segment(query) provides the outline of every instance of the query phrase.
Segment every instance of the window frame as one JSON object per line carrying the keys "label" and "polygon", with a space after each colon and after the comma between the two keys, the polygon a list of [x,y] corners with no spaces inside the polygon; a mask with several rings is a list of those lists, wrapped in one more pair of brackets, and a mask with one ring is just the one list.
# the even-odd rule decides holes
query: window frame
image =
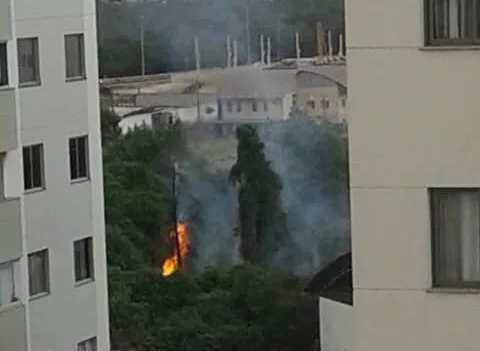
{"label": "window frame", "polygon": [[[74,271],[74,280],[76,285],[81,284],[95,280],[94,267],[93,236],[81,238],[73,242],[73,249]],[[85,267],[77,267],[77,259],[76,255],[77,249],[77,244],[80,245],[82,249],[87,249],[87,253],[85,251],[83,257],[89,260],[86,262],[80,262],[81,265],[86,263]],[[85,269],[88,271],[86,276],[77,275],[77,269]]]}
{"label": "window frame", "polygon": [[0,265],[0,269],[4,267],[8,267],[11,271],[11,276],[12,280],[11,283],[12,291],[10,301],[6,303],[2,304],[0,300],[0,309],[1,309],[12,304],[19,300],[19,297],[17,291],[17,285],[18,281],[17,281],[15,264],[16,262],[12,260],[12,261],[1,262]]}
{"label": "window frame", "polygon": [[252,99],[251,104],[252,113],[253,112],[257,112],[258,110],[258,102],[254,99]]}
{"label": "window frame", "polygon": [[[48,248],[40,250],[28,254],[28,267],[29,289],[29,294],[30,298],[35,298],[35,297],[47,295],[51,293],[50,276],[50,263],[49,252]],[[43,263],[43,267],[44,271],[42,272],[43,276],[41,277],[44,282],[45,286],[45,290],[38,291],[32,292],[32,281],[31,259],[35,256],[39,256],[37,255],[42,255],[42,259],[44,259]]]}
{"label": "window frame", "polygon": [[[83,340],[77,343],[77,351],[97,351],[98,349],[97,341],[97,337],[91,337],[91,338]],[[87,349],[87,344],[89,347],[89,349]]]}
{"label": "window frame", "polygon": [[479,9],[476,7],[480,5],[477,0],[471,0],[473,3],[472,15],[468,17],[469,26],[473,36],[472,38],[468,38],[454,39],[450,38],[446,39],[438,39],[434,38],[434,1],[438,0],[423,0],[424,10],[423,8],[424,28],[424,45],[427,47],[438,47],[451,46],[455,47],[470,46],[480,46],[480,27],[478,30],[476,26],[480,25],[480,18],[478,14]]}
{"label": "window frame", "polygon": [[[89,154],[89,139],[87,134],[82,135],[69,138],[68,142],[69,164],[69,174],[70,180],[72,183],[86,181],[90,179]],[[84,148],[85,156],[84,158],[85,162],[85,169],[86,175],[80,175],[80,150],[79,144],[80,140],[84,140],[85,142]],[[72,142],[75,143],[75,151],[76,149],[75,159],[72,159]],[[73,162],[77,161],[76,162],[76,168],[77,174],[73,178],[74,168]]]}
{"label": "window frame", "polygon": [[[40,46],[38,37],[23,37],[17,39],[17,47],[18,81],[19,87],[24,87],[41,85],[40,62]],[[22,81],[22,77],[20,59],[21,59],[20,44],[23,40],[23,42],[29,41],[32,46],[32,50],[34,57],[34,79],[30,81]]]}
{"label": "window frame", "polygon": [[[65,78],[67,82],[72,81],[80,80],[84,80],[87,78],[86,71],[85,41],[84,33],[70,33],[64,35],[64,43],[65,65]],[[72,39],[72,38],[76,40],[75,44],[79,47],[77,47],[80,57],[76,58],[80,66],[76,68],[81,71],[79,75],[69,75],[69,54],[68,50],[69,46],[67,44],[68,39]]]}
{"label": "window frame", "polygon": [[[45,170],[45,156],[44,147],[43,143],[38,143],[36,144],[32,144],[23,146],[22,150],[24,185],[24,191],[25,193],[41,191],[46,189]],[[39,147],[40,151],[40,174],[41,184],[37,187],[33,186],[28,188],[26,186],[26,172],[25,150],[28,149],[30,150],[29,156],[31,156],[30,165],[31,176],[31,180],[32,186],[34,183],[33,177],[34,171],[33,162],[33,148]]]}
{"label": "window frame", "polygon": [[[436,220],[438,216],[435,211],[435,200],[438,195],[444,196],[448,194],[453,194],[457,195],[461,192],[469,192],[476,191],[480,193],[480,188],[475,188],[461,187],[457,188],[447,187],[438,187],[434,188],[428,188],[429,209],[430,221],[430,248],[431,252],[430,255],[431,263],[430,261],[431,275],[431,287],[434,289],[480,289],[480,280],[473,282],[472,280],[471,282],[460,280],[450,282],[444,281],[440,281],[438,277],[439,273],[436,269],[436,264],[439,256],[436,249],[437,243],[439,239],[437,236],[437,230],[438,226]],[[461,240],[457,240],[456,243],[461,245]]]}
{"label": "window frame", "polygon": [[227,98],[226,103],[227,112],[231,113],[232,111],[233,113],[233,104],[231,100],[229,98],[228,100]]}
{"label": "window frame", "polygon": [[[9,73],[8,50],[8,46],[6,41],[0,41],[0,87],[8,87],[9,85]],[[1,63],[3,62],[4,64]]]}

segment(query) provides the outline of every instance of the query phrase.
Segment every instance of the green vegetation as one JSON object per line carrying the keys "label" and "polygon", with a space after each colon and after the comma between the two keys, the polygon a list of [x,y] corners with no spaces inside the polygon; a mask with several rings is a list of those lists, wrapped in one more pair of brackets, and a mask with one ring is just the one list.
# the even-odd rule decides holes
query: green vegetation
{"label": "green vegetation", "polygon": [[116,269],[110,269],[110,304],[113,347],[121,349],[176,351],[230,351],[235,349],[248,351],[281,350],[310,350],[316,332],[315,311],[313,301],[298,290],[299,284],[291,278],[278,276],[259,268],[246,265],[227,270],[210,269],[197,276],[177,274],[165,279],[154,269],[127,271]]}
{"label": "green vegetation", "polygon": [[140,2],[114,1],[100,0],[98,4],[99,28],[99,59],[101,76],[123,76],[140,74],[140,28],[142,22],[145,29],[145,56],[147,73],[157,73],[195,68],[193,44],[194,37],[198,35],[201,45],[202,67],[224,67],[226,52],[225,46],[226,35],[239,39],[239,62],[246,62],[246,11],[247,3],[249,9],[252,59],[257,61],[259,54],[259,35],[271,36],[272,42],[272,55],[277,58],[295,57],[295,45],[294,34],[297,30],[301,36],[303,56],[313,56],[316,52],[316,44],[315,29],[317,21],[321,21],[324,27],[339,32],[343,27],[343,0],[275,0],[271,1],[251,0],[201,0],[183,1],[169,0]]}
{"label": "green vegetation", "polygon": [[[310,350],[317,336],[316,301],[303,292],[304,280],[268,267],[262,259],[265,249],[270,249],[296,233],[287,233],[280,195],[282,184],[265,157],[264,148],[254,128],[248,125],[238,128],[237,162],[231,170],[230,179],[237,186],[240,210],[240,228],[243,245],[242,253],[249,263],[231,268],[214,267],[204,270],[196,269],[187,263],[186,268],[166,278],[162,277],[160,267],[170,250],[167,238],[167,228],[172,195],[170,187],[172,156],[179,160],[186,157],[193,158],[197,168],[202,171],[202,162],[188,150],[186,137],[181,124],[158,124],[154,130],[140,128],[126,135],[120,135],[116,117],[112,112],[102,111],[102,132],[104,148],[104,177],[106,212],[112,348],[116,350],[155,351],[294,351]],[[329,129],[329,147],[335,147],[334,129]],[[323,162],[338,162],[337,154],[325,149],[321,156],[332,155],[337,159]],[[192,262],[195,250],[193,246],[188,258]],[[331,173],[335,179],[339,174]]]}
{"label": "green vegetation", "polygon": [[230,180],[238,186],[239,221],[240,225],[241,249],[243,258],[247,261],[255,263],[263,263],[266,253],[275,251],[275,246],[284,246],[287,235],[285,216],[281,206],[280,193],[282,186],[277,174],[271,169],[270,164],[265,158],[264,147],[254,127],[250,125],[244,125],[237,128],[237,137],[238,141],[237,152],[237,160],[230,172]]}

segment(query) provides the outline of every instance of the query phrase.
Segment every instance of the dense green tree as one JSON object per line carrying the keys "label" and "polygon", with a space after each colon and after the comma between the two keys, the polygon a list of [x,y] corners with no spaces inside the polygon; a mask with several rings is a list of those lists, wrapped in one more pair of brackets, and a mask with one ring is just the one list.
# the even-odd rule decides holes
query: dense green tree
{"label": "dense green tree", "polygon": [[117,346],[129,347],[142,350],[184,351],[230,351],[235,347],[240,350],[308,350],[312,344],[316,334],[316,326],[313,310],[314,302],[296,287],[292,289],[287,282],[289,278],[246,264],[229,270],[210,269],[196,276],[177,274],[165,279],[155,269],[142,269],[130,272],[123,272],[117,269],[110,269],[110,300],[112,312],[112,343]]}
{"label": "dense green tree", "polygon": [[284,243],[287,235],[286,230],[285,216],[281,207],[280,194],[282,187],[280,180],[275,172],[271,169],[270,164],[266,159],[264,153],[264,145],[261,141],[254,127],[248,124],[238,127],[236,133],[238,141],[237,152],[237,160],[230,172],[230,179],[238,188],[239,217],[242,255],[246,261],[261,263],[266,252],[274,252],[276,247]]}

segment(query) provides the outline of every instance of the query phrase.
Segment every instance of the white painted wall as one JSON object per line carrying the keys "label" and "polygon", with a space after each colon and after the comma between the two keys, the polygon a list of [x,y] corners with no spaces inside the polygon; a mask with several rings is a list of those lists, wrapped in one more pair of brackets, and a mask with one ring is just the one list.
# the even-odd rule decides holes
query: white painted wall
{"label": "white painted wall", "polygon": [[[434,50],[423,50],[423,1],[411,0],[347,0],[346,7],[349,95],[348,100],[353,264],[354,290],[354,337],[355,351],[375,351],[380,350],[465,351],[480,350],[480,295],[478,290],[446,290],[432,289],[431,264],[431,234],[428,187],[480,187],[479,137],[480,123],[480,107],[479,102],[480,81],[477,74],[480,63],[479,52],[470,48]],[[372,15],[371,9],[375,9],[381,16]]]}
{"label": "white painted wall", "polygon": [[324,298],[319,298],[319,315],[321,351],[350,351],[354,350],[353,337],[353,307],[349,305],[340,303],[335,301]]}
{"label": "white painted wall", "polygon": [[[119,127],[121,128],[123,134],[125,134],[137,127],[145,126],[151,128],[152,126],[152,113],[143,113],[122,118],[119,123]],[[169,112],[173,114],[177,118],[181,121],[185,123],[192,123],[197,121],[197,107],[187,107],[185,108],[168,108],[163,111],[165,112]],[[200,116],[202,121],[211,121],[217,119],[217,106],[210,104],[205,104],[200,106]],[[209,106],[214,111],[210,114],[206,114],[206,110]],[[114,109],[117,111],[117,108]]]}
{"label": "white painted wall", "polygon": [[[109,351],[107,288],[103,201],[102,168],[100,142],[96,38],[94,0],[48,0],[38,3],[27,0],[15,0],[15,32],[17,37],[39,37],[41,86],[18,88],[18,99],[22,145],[44,143],[44,156],[46,187],[44,191],[24,195],[26,242],[26,253],[48,248],[50,256],[50,294],[29,302],[30,351],[52,351],[75,350],[78,342],[91,337],[97,337],[99,351]],[[85,43],[87,80],[65,82],[64,34],[84,33]],[[86,182],[71,184],[69,178],[68,138],[88,134],[90,179]],[[73,241],[88,236],[93,236],[95,280],[77,287],[74,282]]]}
{"label": "white painted wall", "polygon": [[[226,100],[222,99],[222,105],[223,121],[228,122],[258,122],[266,120],[267,116],[271,120],[276,120],[285,119],[285,112],[288,107],[288,96],[275,99],[267,100],[267,112],[264,108],[264,99],[257,99],[257,111],[253,110],[252,100],[243,99],[230,99],[232,102],[232,110],[228,111],[228,104]],[[237,111],[237,104],[241,104],[241,111]],[[291,95],[290,97],[290,107],[291,105]]]}
{"label": "white painted wall", "polygon": [[121,128],[122,134],[127,134],[128,132],[133,130],[138,127],[145,126],[151,128],[152,126],[152,117],[151,113],[145,113],[147,114],[142,114],[130,116],[121,119],[119,123],[119,127]]}

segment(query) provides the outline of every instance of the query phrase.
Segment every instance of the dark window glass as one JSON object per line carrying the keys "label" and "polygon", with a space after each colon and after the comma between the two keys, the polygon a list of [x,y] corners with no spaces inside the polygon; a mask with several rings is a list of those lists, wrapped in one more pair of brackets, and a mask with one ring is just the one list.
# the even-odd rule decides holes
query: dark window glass
{"label": "dark window glass", "polygon": [[1,43],[0,41],[0,86],[8,85],[8,67],[7,48],[7,44],[5,43]]}
{"label": "dark window glass", "polygon": [[93,261],[92,242],[92,238],[91,237],[74,242],[74,256],[75,274],[75,278],[76,282],[88,279],[93,279]]}
{"label": "dark window glass", "polygon": [[70,180],[88,178],[88,141],[87,136],[81,136],[83,137],[71,138],[69,141],[70,168]]}
{"label": "dark window glass", "polygon": [[24,186],[25,190],[35,189],[44,187],[44,185],[43,146],[41,143],[36,145],[28,146],[23,148],[23,159],[24,181]]}
{"label": "dark window glass", "polygon": [[463,287],[480,286],[480,191],[476,189],[431,189],[432,244],[433,282],[434,287]]}

